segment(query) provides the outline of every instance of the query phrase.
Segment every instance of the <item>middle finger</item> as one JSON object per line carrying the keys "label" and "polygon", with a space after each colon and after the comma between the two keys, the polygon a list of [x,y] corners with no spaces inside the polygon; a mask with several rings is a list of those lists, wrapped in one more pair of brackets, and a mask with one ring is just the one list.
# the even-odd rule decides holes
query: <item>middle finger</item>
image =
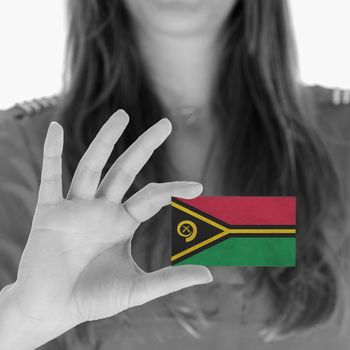
{"label": "middle finger", "polygon": [[100,185],[97,191],[97,196],[104,196],[110,200],[116,202],[120,202],[138,173],[149,159],[153,153],[155,149],[161,145],[169,135],[171,131],[171,123],[167,118],[163,118],[143,133],[116,161],[106,175]]}

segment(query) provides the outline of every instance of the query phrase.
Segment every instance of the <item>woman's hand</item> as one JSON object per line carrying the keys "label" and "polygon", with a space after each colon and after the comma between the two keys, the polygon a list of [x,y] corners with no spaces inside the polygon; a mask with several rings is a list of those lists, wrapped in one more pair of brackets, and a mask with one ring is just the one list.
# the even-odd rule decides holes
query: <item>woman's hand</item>
{"label": "woman's hand", "polygon": [[[129,118],[125,112],[117,111],[103,126],[80,161],[75,173],[66,200],[62,195],[61,157],[63,145],[63,128],[56,122],[51,123],[46,137],[39,196],[30,234],[20,262],[17,281],[6,289],[0,296],[8,295],[9,304],[16,308],[15,315],[23,317],[22,326],[30,324],[32,337],[37,331],[35,346],[39,346],[84,321],[95,320],[111,316],[131,307],[142,304],[153,299],[192,285],[210,282],[212,278],[208,269],[202,266],[169,267],[147,274],[135,264],[131,254],[131,239],[140,223],[150,218],[171,201],[171,196],[190,198],[198,196],[202,190],[201,184],[188,182],[150,183],[122,204],[122,198],[137,174],[151,156],[154,150],[162,144],[171,131],[171,123],[166,119],[162,119],[143,134],[119,157],[99,185],[101,173],[118,139],[127,125]],[[16,329],[16,337],[21,337],[21,329]]]}

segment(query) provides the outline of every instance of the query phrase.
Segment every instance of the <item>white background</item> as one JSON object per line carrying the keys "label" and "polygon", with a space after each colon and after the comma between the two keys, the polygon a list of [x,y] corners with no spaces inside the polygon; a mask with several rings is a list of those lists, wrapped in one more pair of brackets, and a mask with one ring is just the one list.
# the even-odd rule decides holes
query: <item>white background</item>
{"label": "white background", "polygon": [[[64,0],[0,0],[0,109],[6,108],[17,102],[33,98],[52,95],[60,91],[63,71],[65,31]],[[339,87],[350,88],[350,0],[290,0],[299,54],[301,78],[307,84],[319,84],[331,87]]]}

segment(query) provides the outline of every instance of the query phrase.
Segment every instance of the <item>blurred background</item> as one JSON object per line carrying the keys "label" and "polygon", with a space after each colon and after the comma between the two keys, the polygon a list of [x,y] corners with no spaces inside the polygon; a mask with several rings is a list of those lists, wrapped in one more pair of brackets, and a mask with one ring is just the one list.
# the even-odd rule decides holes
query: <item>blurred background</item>
{"label": "blurred background", "polygon": [[[56,0],[52,1],[42,0],[15,0],[7,1],[1,0],[0,5],[0,109],[5,109],[17,102],[34,98],[56,94],[61,90],[64,59],[65,27],[65,2],[70,0]],[[350,88],[350,0],[290,0],[299,57],[301,80],[307,84],[318,84],[330,87]]]}

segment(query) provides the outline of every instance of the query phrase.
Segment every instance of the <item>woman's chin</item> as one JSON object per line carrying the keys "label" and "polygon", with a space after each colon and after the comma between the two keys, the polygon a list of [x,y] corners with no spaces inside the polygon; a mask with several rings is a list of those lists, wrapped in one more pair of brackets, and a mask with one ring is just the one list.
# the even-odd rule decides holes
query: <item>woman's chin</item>
{"label": "woman's chin", "polygon": [[152,0],[162,9],[166,10],[179,11],[177,10],[186,11],[195,11],[204,2],[201,0]]}
{"label": "woman's chin", "polygon": [[158,32],[162,32],[166,34],[183,35],[200,34],[204,32],[208,24],[209,18],[207,18],[205,14],[200,11],[193,11],[191,7],[187,6],[171,6],[175,8],[167,8],[159,10],[159,15],[153,19],[149,26],[153,26]]}
{"label": "woman's chin", "polygon": [[214,0],[151,0],[147,1],[141,0],[124,0],[129,11],[142,27],[155,30],[161,33],[183,35],[203,34],[204,33],[220,27],[224,20],[231,10],[237,0],[222,0],[218,1]]}

